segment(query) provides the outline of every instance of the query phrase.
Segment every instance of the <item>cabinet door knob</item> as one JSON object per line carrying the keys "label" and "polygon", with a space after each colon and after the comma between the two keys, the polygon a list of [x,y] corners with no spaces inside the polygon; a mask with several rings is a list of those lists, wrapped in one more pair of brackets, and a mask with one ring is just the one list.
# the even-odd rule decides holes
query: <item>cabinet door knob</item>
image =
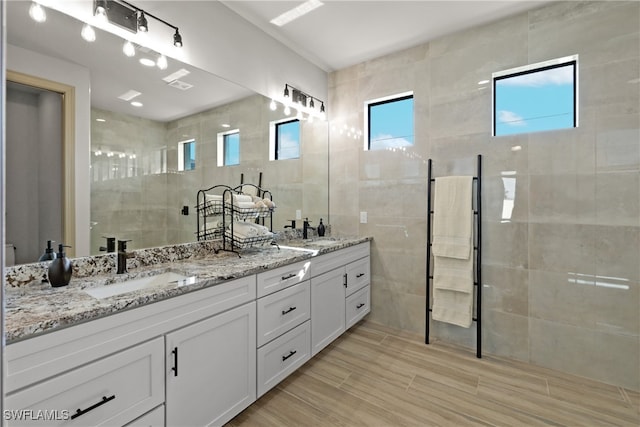
{"label": "cabinet door knob", "polygon": [[348,287],[348,275],[345,273],[343,276],[343,281],[344,281],[343,283],[345,288]]}
{"label": "cabinet door knob", "polygon": [[75,413],[71,415],[70,419],[74,419],[86,413],[91,411],[108,402],[115,399],[115,394],[109,397],[103,396],[101,401],[98,402],[85,409],[77,409]]}
{"label": "cabinet door knob", "polygon": [[359,309],[365,306],[365,304],[363,303],[361,303],[357,305],[356,308],[357,309]]}
{"label": "cabinet door knob", "polygon": [[365,273],[360,273],[355,276],[358,278],[365,276]]}
{"label": "cabinet door knob", "polygon": [[291,357],[298,352],[295,350],[291,350],[288,355],[284,356],[282,356],[282,360],[283,362],[290,358]]}
{"label": "cabinet door knob", "polygon": [[284,276],[281,277],[282,282],[283,281],[287,280],[296,276],[296,274],[295,273],[291,273],[291,274]]}
{"label": "cabinet door knob", "polygon": [[288,307],[290,308],[286,310],[282,310],[282,315],[285,315],[295,310],[296,310],[297,307],[293,306],[295,307]]}

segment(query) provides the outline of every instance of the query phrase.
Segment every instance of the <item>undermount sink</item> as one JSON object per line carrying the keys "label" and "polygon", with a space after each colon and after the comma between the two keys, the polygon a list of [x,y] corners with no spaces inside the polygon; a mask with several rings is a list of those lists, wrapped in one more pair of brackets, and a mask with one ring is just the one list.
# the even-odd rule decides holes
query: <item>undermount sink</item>
{"label": "undermount sink", "polygon": [[85,289],[84,291],[91,296],[97,299],[102,299],[126,293],[168,284],[174,283],[178,286],[183,286],[195,283],[195,276],[190,277],[174,272],[167,272],[161,274],[134,279],[128,280],[123,282],[106,285],[98,287]]}

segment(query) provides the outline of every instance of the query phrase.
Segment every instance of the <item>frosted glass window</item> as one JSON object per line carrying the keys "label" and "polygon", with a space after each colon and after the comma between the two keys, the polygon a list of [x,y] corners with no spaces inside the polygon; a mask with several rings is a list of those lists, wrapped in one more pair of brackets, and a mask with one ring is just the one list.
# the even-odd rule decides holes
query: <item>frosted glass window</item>
{"label": "frosted glass window", "polygon": [[372,101],[367,102],[367,127],[368,143],[365,148],[369,150],[395,149],[414,145],[414,103],[413,94],[400,96],[380,100]]}
{"label": "frosted glass window", "polygon": [[577,56],[565,58],[505,71],[493,74],[493,124],[494,136],[506,135],[577,127]]}

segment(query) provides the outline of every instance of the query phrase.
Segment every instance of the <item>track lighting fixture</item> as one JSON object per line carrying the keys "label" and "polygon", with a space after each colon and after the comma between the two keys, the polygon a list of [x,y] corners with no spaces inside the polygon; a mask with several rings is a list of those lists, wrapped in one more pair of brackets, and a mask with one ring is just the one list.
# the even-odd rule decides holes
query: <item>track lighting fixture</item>
{"label": "track lighting fixture", "polygon": [[[291,114],[290,107],[295,107],[298,112],[297,117],[301,120],[303,112],[308,115],[308,120],[311,121],[311,117],[314,116],[322,120],[326,120],[324,101],[314,97],[286,83],[285,85],[283,96],[284,101],[282,101],[285,107],[284,113],[287,115]],[[271,101],[270,108],[275,111],[275,101]],[[319,102],[321,106],[319,112],[316,108],[316,102]]]}
{"label": "track lighting fixture", "polygon": [[45,10],[40,4],[35,1],[33,1],[29,9],[29,14],[32,19],[36,22],[41,23],[46,21],[46,14]]}

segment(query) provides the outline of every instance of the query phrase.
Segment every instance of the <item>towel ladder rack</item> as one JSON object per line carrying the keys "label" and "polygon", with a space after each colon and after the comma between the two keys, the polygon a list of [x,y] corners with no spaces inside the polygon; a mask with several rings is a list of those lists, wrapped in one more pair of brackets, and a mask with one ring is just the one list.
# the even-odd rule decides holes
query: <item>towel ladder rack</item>
{"label": "towel ladder rack", "polygon": [[[474,271],[475,275],[474,279],[475,299],[476,304],[475,311],[475,315],[472,319],[476,324],[476,358],[482,358],[482,334],[481,309],[482,305],[481,254],[481,199],[482,155],[477,155],[477,172],[473,179],[475,186],[474,199],[475,205],[473,209],[474,223],[474,234],[473,249],[475,256],[474,263],[475,267]],[[430,331],[431,295],[430,297],[431,288],[430,281],[434,278],[431,272],[432,224],[432,217],[433,213],[432,204],[432,187],[436,180],[432,175],[432,159],[428,159],[427,212],[427,239],[426,272],[426,315],[425,344],[429,344]]]}

